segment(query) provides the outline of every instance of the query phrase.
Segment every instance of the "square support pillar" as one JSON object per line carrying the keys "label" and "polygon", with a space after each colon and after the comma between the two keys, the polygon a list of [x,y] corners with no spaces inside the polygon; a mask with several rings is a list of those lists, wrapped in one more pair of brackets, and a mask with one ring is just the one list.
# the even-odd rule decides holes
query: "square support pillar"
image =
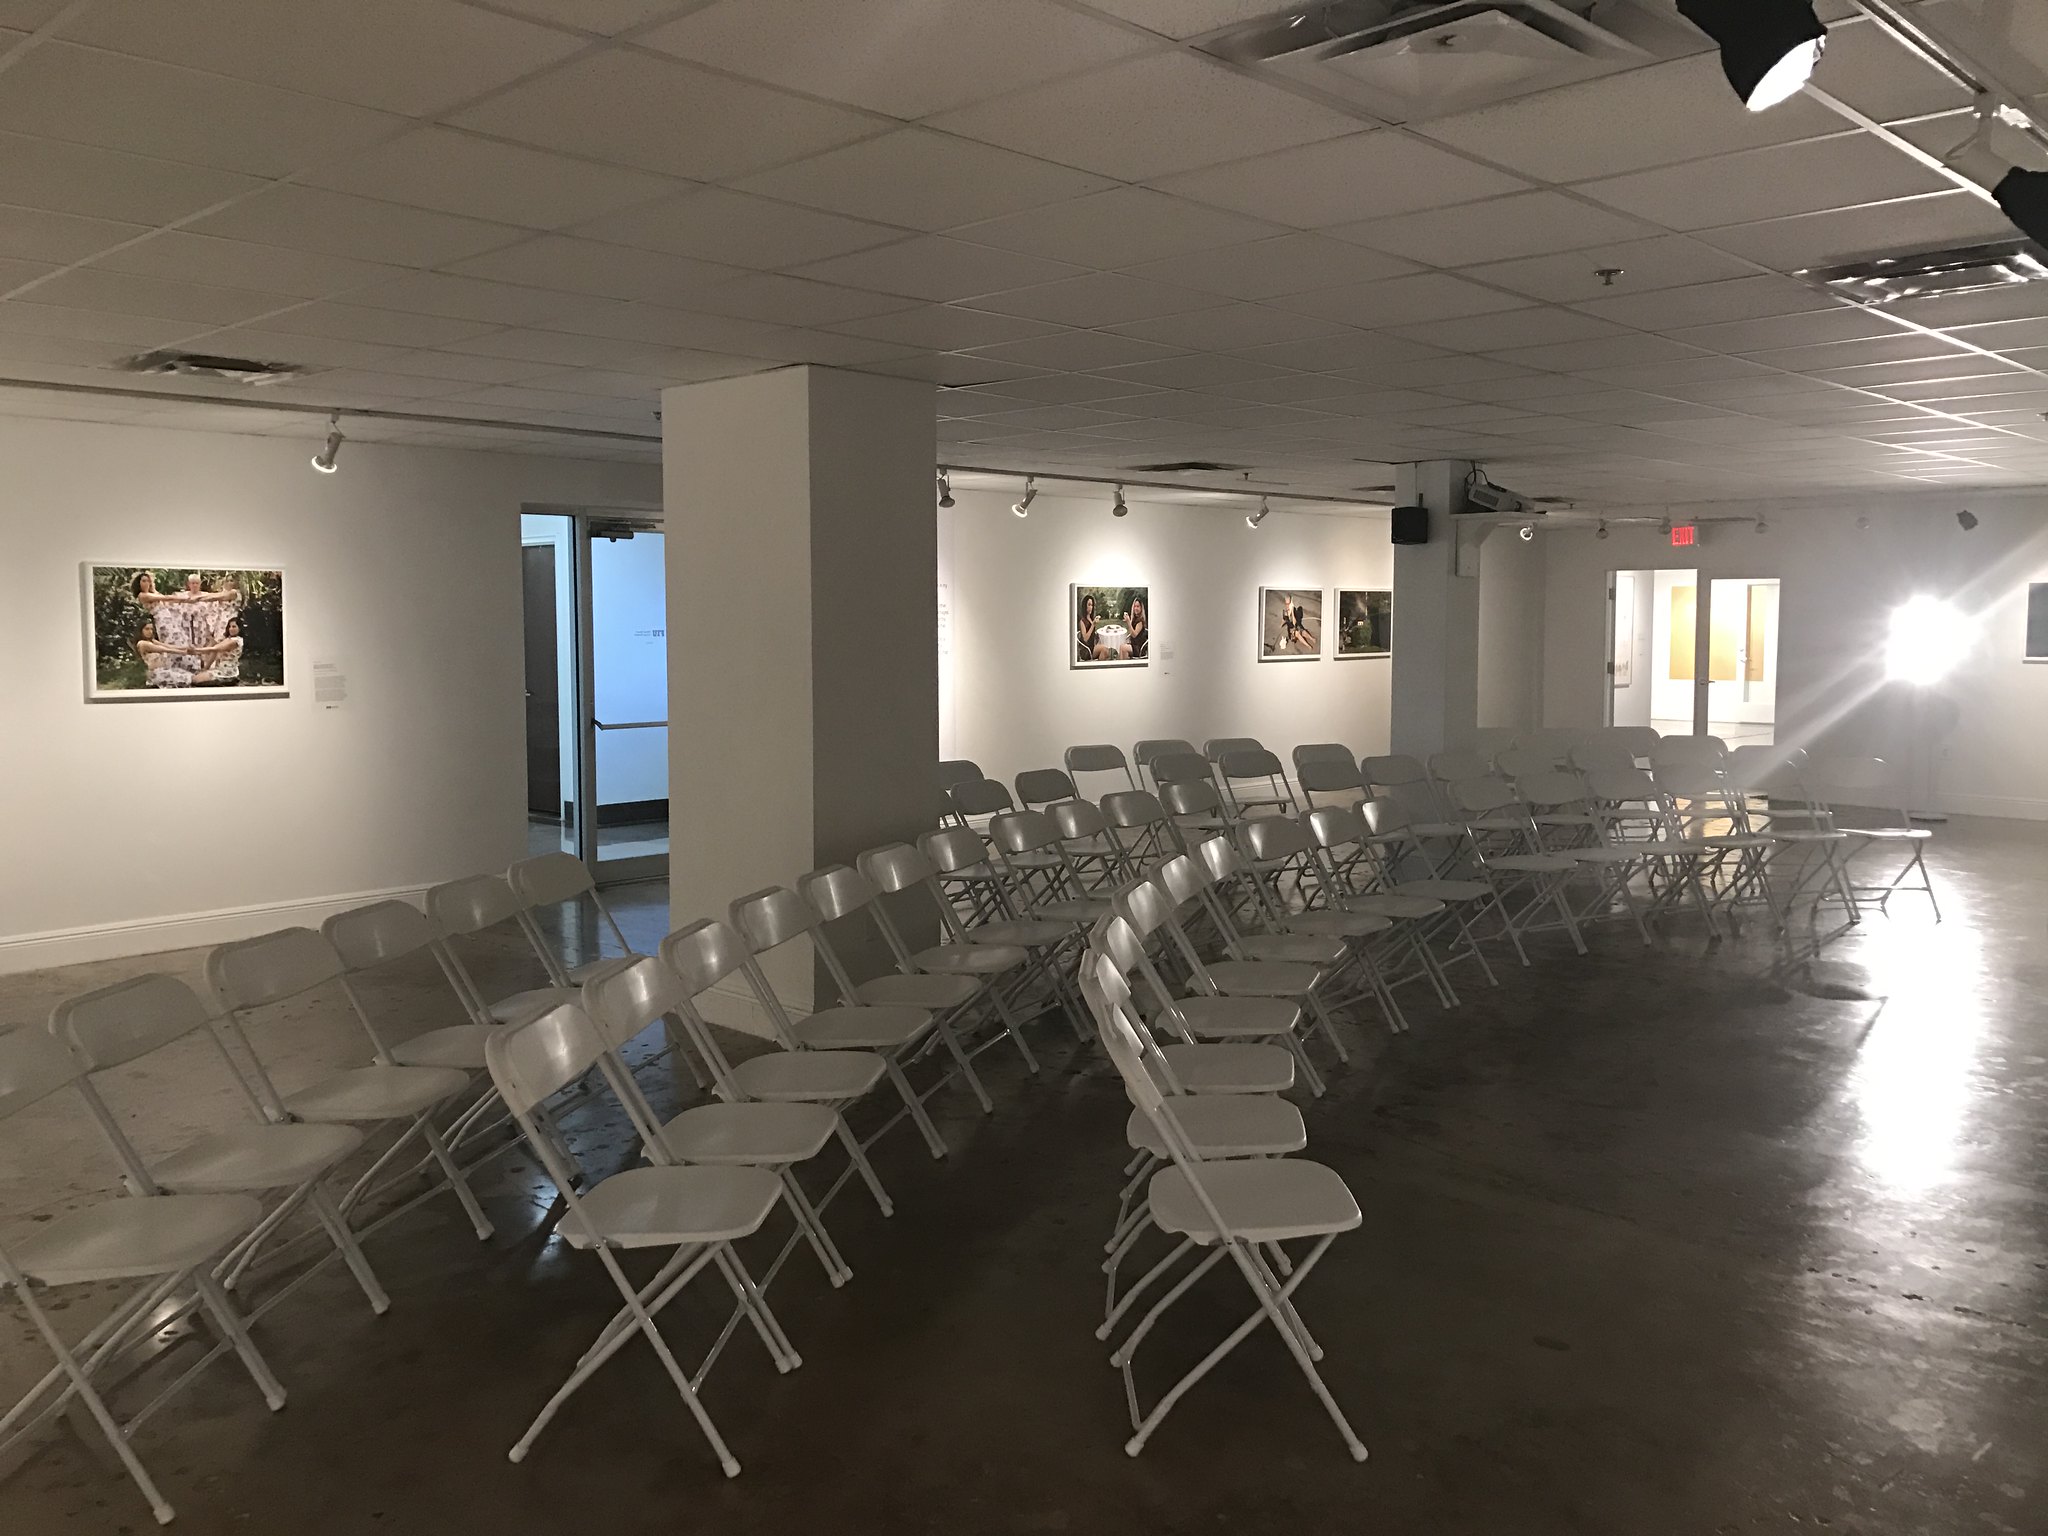
{"label": "square support pillar", "polygon": [[1391,752],[1419,757],[1472,742],[1478,725],[1479,591],[1476,541],[1460,559],[1461,542],[1454,514],[1472,465],[1464,461],[1429,461],[1397,466],[1397,497],[1403,505],[1421,505],[1429,510],[1429,542],[1394,547],[1394,609],[1396,629],[1392,661],[1390,729]]}
{"label": "square support pillar", "polygon": [[[937,736],[935,401],[930,384],[802,366],[663,391],[664,495],[667,534],[671,789],[671,913],[675,925],[724,914],[734,898],[894,840],[911,840],[935,824]],[[808,959],[796,954],[769,972],[784,997],[810,1002],[815,979]],[[712,1015],[744,1029],[765,1028],[737,988]]]}

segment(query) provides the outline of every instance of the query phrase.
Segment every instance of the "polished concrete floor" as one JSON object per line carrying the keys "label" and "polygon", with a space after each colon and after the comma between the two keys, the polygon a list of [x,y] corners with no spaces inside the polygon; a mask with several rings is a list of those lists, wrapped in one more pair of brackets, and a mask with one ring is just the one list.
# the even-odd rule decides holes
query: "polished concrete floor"
{"label": "polished concrete floor", "polygon": [[[899,1209],[888,1221],[853,1191],[829,1215],[856,1278],[836,1293],[801,1254],[772,1292],[805,1365],[779,1378],[750,1338],[735,1341],[705,1395],[746,1471],[723,1479],[646,1349],[629,1348],[573,1399],[522,1466],[503,1454],[615,1304],[597,1262],[548,1239],[551,1190],[511,1158],[483,1182],[497,1237],[480,1245],[445,1198],[419,1208],[369,1244],[395,1306],[375,1319],[332,1265],[262,1322],[259,1333],[292,1398],[274,1417],[230,1368],[217,1367],[136,1442],[192,1532],[812,1532],[1376,1531],[1490,1536],[1638,1536],[1804,1530],[1884,1536],[2048,1530],[2048,827],[1955,820],[1932,856],[1947,921],[1906,897],[1806,968],[1779,967],[1768,944],[1674,933],[1652,953],[1610,926],[1583,960],[1549,941],[1496,992],[1468,983],[1462,1009],[1422,1012],[1402,1039],[1359,1028],[1357,1060],[1307,1112],[1314,1155],[1344,1173],[1366,1214],[1301,1293],[1331,1384],[1373,1453],[1354,1466],[1274,1338],[1256,1333],[1131,1461],[1119,1381],[1091,1334],[1102,1301],[1096,1265],[1122,1160],[1123,1100],[1105,1065],[1046,1027],[1043,1080],[992,1053],[993,1118],[953,1090],[939,1100],[950,1157],[934,1163],[908,1134],[884,1142],[878,1162]],[[149,1515],[100,1449],[61,1427],[25,1462],[0,1468],[0,1531],[45,1535],[149,1529]],[[56,1207],[104,1175],[87,1126],[50,1110],[0,1130],[0,1219]],[[1139,1363],[1153,1393],[1244,1315],[1242,1287],[1219,1273],[1163,1328]],[[193,1058],[137,1084],[129,1109],[167,1142],[216,1107]],[[145,967],[130,963],[0,980],[0,1022],[31,1023],[62,992]],[[355,1051],[345,1019],[309,1008],[278,1024],[293,1073]],[[705,1291],[667,1316],[686,1359],[722,1314]],[[0,1388],[37,1364],[12,1313],[0,1314]],[[422,971],[377,994],[395,1012],[424,1010],[433,977]],[[666,926],[656,887],[627,913],[637,943]],[[614,1123],[592,1136],[600,1163],[627,1154]]]}

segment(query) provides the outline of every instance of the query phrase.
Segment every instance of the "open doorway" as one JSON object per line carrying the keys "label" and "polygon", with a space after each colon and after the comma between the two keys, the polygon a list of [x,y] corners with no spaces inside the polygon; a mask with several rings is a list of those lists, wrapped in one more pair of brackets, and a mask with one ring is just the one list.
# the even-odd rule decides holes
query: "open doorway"
{"label": "open doorway", "polygon": [[1694,569],[1641,569],[1609,573],[1608,719],[1612,725],[1648,725],[1665,734],[1714,734],[1730,746],[1773,744],[1779,633],[1779,581],[1775,578],[1710,578],[1704,610],[1699,601],[1700,574]]}

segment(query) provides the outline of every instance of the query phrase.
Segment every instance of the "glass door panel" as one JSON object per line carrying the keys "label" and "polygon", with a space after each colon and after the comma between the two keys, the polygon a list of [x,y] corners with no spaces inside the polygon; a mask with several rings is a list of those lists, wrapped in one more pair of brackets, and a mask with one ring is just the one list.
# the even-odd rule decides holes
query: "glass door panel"
{"label": "glass door panel", "polygon": [[1728,746],[1773,744],[1778,643],[1779,581],[1772,578],[1716,578],[1709,583],[1710,663],[1705,681],[1707,733],[1720,737]]}
{"label": "glass door panel", "polygon": [[659,532],[625,529],[609,521],[588,535],[591,782],[591,839],[585,855],[600,879],[637,878],[665,873],[669,849],[668,722],[665,537]]}

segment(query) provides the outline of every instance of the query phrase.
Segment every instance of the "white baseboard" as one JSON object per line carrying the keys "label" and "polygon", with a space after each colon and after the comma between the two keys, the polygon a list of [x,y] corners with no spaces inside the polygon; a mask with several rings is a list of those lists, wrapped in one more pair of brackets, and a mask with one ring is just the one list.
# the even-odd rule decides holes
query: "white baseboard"
{"label": "white baseboard", "polygon": [[0,937],[0,974],[12,974],[58,966],[220,944],[292,926],[317,926],[331,915],[377,901],[398,898],[418,905],[429,885],[418,885],[256,905]]}
{"label": "white baseboard", "polygon": [[1940,809],[1950,814],[2031,820],[2048,820],[2048,799],[2028,797],[2013,797],[1957,794],[1941,792],[1937,794]]}

